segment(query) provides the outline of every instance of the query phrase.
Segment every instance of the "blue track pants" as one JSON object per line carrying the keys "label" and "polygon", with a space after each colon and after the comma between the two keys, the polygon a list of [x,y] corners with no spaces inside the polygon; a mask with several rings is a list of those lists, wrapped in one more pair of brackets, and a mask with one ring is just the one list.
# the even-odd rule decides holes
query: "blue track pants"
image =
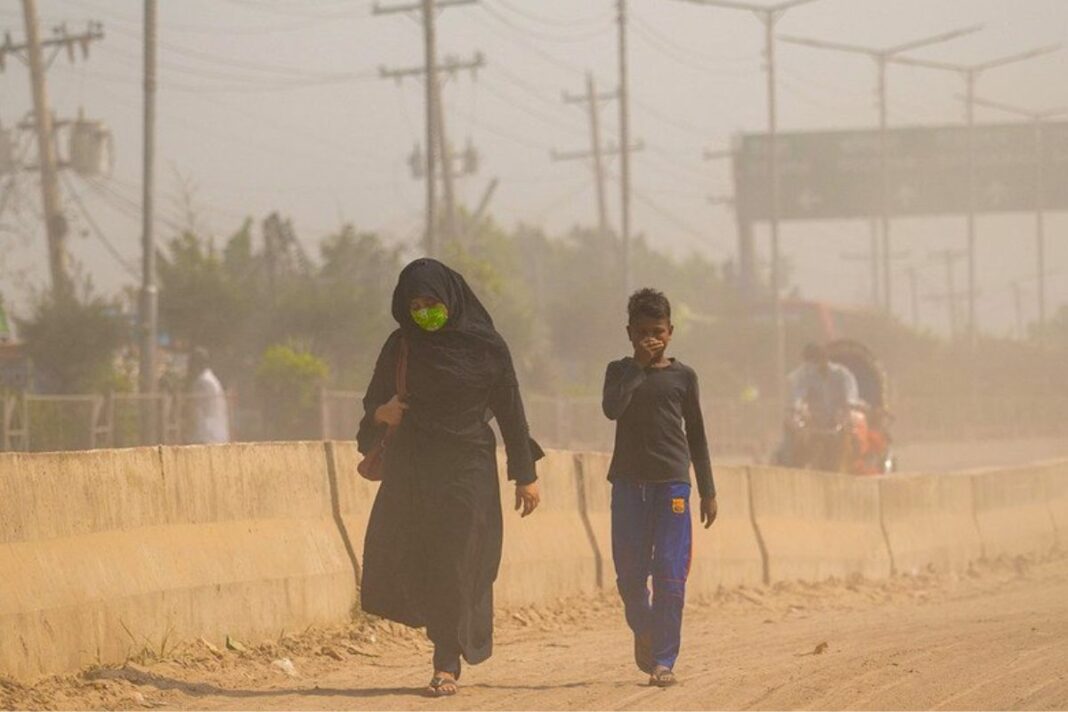
{"label": "blue track pants", "polygon": [[[655,664],[673,668],[680,649],[682,616],[686,583],[692,555],[692,527],[690,507],[690,485],[683,483],[650,483],[614,482],[612,489],[612,546],[618,589],[623,601],[627,623],[636,636],[648,636],[651,640]],[[652,577],[652,595],[650,601],[649,578]]]}

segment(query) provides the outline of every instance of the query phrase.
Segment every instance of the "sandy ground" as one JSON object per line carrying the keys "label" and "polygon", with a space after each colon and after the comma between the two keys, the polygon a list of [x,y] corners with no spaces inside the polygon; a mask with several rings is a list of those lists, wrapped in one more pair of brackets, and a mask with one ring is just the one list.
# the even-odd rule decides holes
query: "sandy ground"
{"label": "sandy ground", "polygon": [[1068,709],[1068,558],[1039,563],[1016,560],[987,565],[964,576],[920,576],[881,582],[802,584],[725,591],[707,600],[688,602],[682,656],[676,669],[683,683],[670,691],[650,688],[630,660],[631,641],[614,597],[561,603],[553,607],[503,612],[498,617],[498,652],[487,664],[466,668],[459,697],[432,701],[421,697],[421,686],[429,676],[429,647],[421,634],[380,622],[288,636],[254,647],[221,650],[199,641],[184,644],[160,658],[146,650],[140,663],[47,680],[29,688],[0,681],[0,707],[144,709],[650,709]]}

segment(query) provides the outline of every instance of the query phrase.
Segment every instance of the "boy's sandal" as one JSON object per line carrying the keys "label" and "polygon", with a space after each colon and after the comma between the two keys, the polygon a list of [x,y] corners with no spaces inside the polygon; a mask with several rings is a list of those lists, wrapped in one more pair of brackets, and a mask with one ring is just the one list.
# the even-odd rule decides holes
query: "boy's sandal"
{"label": "boy's sandal", "polygon": [[678,681],[672,670],[663,666],[657,666],[651,674],[649,682],[650,686],[665,688],[675,685]]}
{"label": "boy's sandal", "polygon": [[431,680],[427,688],[427,694],[432,697],[443,697],[456,695],[458,691],[458,681],[454,678],[435,675]]}

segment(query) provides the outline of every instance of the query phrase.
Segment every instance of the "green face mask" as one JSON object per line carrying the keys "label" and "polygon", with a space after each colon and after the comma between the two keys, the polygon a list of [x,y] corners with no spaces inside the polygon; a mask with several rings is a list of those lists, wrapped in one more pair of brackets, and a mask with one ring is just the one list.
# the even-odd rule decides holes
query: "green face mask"
{"label": "green face mask", "polygon": [[446,306],[439,304],[432,307],[414,310],[411,310],[411,316],[416,325],[428,332],[435,332],[443,328],[448,320],[448,312]]}

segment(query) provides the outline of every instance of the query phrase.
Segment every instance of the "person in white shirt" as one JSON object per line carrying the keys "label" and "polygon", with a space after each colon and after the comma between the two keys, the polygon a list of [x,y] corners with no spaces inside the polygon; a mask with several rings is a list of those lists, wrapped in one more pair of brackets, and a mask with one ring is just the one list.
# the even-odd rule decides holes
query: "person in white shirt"
{"label": "person in white shirt", "polygon": [[809,343],[803,351],[804,363],[788,375],[789,389],[789,401],[786,405],[786,414],[782,441],[774,456],[776,464],[787,466],[801,466],[805,464],[806,441],[798,429],[800,417],[816,429],[830,431],[841,426],[848,432],[851,408],[866,408],[859,395],[859,388],[854,374],[846,367],[830,360],[826,348],[818,344]]}
{"label": "person in white shirt", "polygon": [[787,405],[792,413],[800,409],[806,411],[817,427],[828,428],[848,422],[850,408],[863,407],[856,378],[848,368],[829,359],[826,349],[818,344],[810,343],[804,349],[804,363],[790,374],[791,402]]}
{"label": "person in white shirt", "polygon": [[202,348],[197,348],[190,354],[188,372],[190,386],[189,391],[190,435],[188,439],[191,444],[215,444],[226,443],[230,441],[229,415],[226,394],[219,380],[209,367],[210,360],[207,351]]}

